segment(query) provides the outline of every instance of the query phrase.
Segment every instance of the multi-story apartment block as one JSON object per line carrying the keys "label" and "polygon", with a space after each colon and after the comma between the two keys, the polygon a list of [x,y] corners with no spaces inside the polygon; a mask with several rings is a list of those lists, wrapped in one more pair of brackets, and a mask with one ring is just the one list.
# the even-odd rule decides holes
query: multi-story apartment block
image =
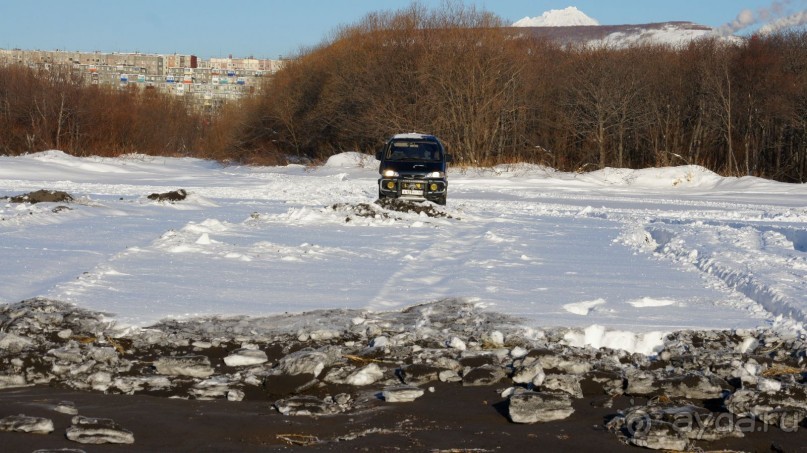
{"label": "multi-story apartment block", "polygon": [[194,55],[174,54],[165,55],[153,54],[22,50],[18,49],[8,50],[0,49],[0,65],[17,64],[48,70],[55,66],[67,67],[83,76],[86,83],[107,85],[130,89],[134,87],[145,89],[155,89],[177,95],[184,96],[204,107],[215,108],[223,102],[258,91],[263,77],[273,74],[282,67],[283,61],[251,58],[215,58],[203,60]]}

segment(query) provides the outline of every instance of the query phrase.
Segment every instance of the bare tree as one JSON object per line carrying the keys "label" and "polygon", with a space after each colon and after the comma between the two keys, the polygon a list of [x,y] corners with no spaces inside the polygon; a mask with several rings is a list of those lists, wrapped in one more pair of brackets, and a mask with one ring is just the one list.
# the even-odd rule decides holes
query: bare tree
{"label": "bare tree", "polygon": [[[597,147],[598,163],[600,169],[611,163],[621,166],[624,164],[624,144],[626,129],[629,123],[640,114],[640,108],[635,101],[640,98],[644,87],[643,83],[631,66],[624,63],[628,54],[624,51],[616,51],[603,48],[593,49],[585,48],[577,50],[579,58],[576,63],[568,101],[574,112],[575,124],[581,134],[591,135]],[[609,159],[608,146],[611,141],[615,141],[617,150],[616,159]]]}

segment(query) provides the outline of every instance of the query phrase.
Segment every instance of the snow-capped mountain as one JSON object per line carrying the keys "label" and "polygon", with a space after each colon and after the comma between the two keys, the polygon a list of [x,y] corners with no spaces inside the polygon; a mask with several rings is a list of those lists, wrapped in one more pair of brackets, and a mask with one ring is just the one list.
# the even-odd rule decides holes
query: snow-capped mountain
{"label": "snow-capped mountain", "polygon": [[651,44],[663,44],[675,47],[684,46],[693,41],[700,39],[719,36],[723,39],[734,40],[742,39],[735,36],[722,36],[713,28],[689,22],[671,22],[624,25],[600,25],[598,21],[590,17],[575,7],[572,6],[561,10],[550,10],[537,17],[526,17],[512,24],[512,27],[533,35],[550,39],[565,45],[589,45],[621,48],[634,45]]}
{"label": "snow-capped mountain", "polygon": [[537,17],[525,17],[512,25],[515,27],[556,27],[579,26],[598,26],[599,22],[585,14],[573,5],[561,10],[550,10]]}

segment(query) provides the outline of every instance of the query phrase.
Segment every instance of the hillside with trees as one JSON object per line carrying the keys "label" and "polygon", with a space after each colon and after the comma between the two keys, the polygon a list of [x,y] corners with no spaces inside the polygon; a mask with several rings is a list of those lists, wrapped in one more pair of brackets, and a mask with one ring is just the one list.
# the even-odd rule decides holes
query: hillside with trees
{"label": "hillside with trees", "polygon": [[86,86],[68,74],[36,73],[17,67],[0,68],[0,153],[12,154],[56,148],[78,155],[112,155],[129,152],[194,156],[250,163],[281,163],[288,155],[319,159],[348,149],[372,153],[392,133],[409,130],[436,134],[446,143],[459,165],[488,165],[521,161],[539,163],[566,171],[584,171],[607,167],[643,167],[698,164],[725,175],[752,175],[792,182],[807,182],[807,31],[755,36],[737,45],[716,38],[696,41],[683,48],[648,45],[625,48],[568,47],[509,27],[492,14],[450,2],[436,11],[415,4],[401,11],[370,14],[356,24],[338,29],[324,44],[301,53],[269,80],[259,95],[232,103],[214,114],[194,111],[177,99],[151,93]]}

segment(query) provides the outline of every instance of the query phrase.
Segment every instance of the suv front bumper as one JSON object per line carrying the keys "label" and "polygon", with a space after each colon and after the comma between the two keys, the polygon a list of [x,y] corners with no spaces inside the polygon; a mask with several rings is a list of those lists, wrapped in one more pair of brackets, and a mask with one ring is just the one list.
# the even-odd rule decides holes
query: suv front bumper
{"label": "suv front bumper", "polygon": [[399,178],[381,178],[378,180],[379,188],[379,195],[390,198],[401,198],[421,200],[425,199],[432,201],[445,199],[447,191],[448,184],[446,179],[418,179],[397,177]]}

